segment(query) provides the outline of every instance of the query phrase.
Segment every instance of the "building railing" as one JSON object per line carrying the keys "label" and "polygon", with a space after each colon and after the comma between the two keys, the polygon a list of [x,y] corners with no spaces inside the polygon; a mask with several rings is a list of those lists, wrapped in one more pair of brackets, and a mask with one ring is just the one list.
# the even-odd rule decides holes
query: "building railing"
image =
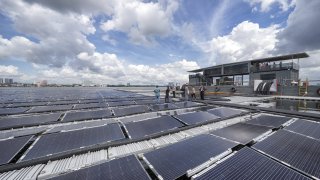
{"label": "building railing", "polygon": [[273,71],[286,70],[290,70],[294,69],[295,70],[299,70],[299,65],[295,63],[291,62],[290,63],[286,63],[272,64],[260,64],[259,67],[251,67],[251,72],[260,72]]}

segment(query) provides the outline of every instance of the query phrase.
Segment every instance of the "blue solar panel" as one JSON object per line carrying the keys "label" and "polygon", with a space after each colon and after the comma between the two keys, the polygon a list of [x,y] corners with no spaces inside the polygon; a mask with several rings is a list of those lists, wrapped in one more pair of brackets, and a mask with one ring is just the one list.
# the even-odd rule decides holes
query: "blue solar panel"
{"label": "blue solar panel", "polygon": [[217,108],[209,110],[208,111],[208,112],[220,117],[223,118],[232,117],[230,116],[240,115],[243,111],[236,109],[224,107],[219,107],[221,108]]}
{"label": "blue solar panel", "polygon": [[176,106],[180,108],[186,108],[198,106],[199,106],[203,105],[195,102],[188,101],[184,101],[186,102],[180,102],[173,104]]}
{"label": "blue solar panel", "polygon": [[29,116],[10,117],[8,117],[0,119],[0,129],[18,127],[34,125],[39,125],[44,123],[53,122],[58,120],[61,114],[62,113],[51,113],[53,114],[48,114]]}
{"label": "blue solar panel", "polygon": [[144,169],[139,161],[136,156],[132,155],[129,156],[125,157],[124,157],[106,162],[101,164],[96,165],[76,171],[63,175],[52,178],[50,179],[55,180],[69,180],[71,179],[98,180],[112,179],[117,180],[149,180],[150,178]]}
{"label": "blue solar panel", "polygon": [[265,156],[247,147],[245,147],[231,157],[215,166],[214,167],[204,171],[206,173],[199,173],[201,174],[194,177],[195,180],[220,179],[228,179],[232,180],[239,179],[253,180],[262,179],[279,179],[302,180],[308,180],[309,178]]}
{"label": "blue solar panel", "polygon": [[20,107],[18,108],[0,108],[0,115],[10,115],[23,113],[29,109],[31,108],[24,108]]}
{"label": "blue solar panel", "polygon": [[320,178],[320,141],[298,134],[284,130],[278,130],[275,134],[256,144],[253,147],[271,156],[292,166],[293,167],[313,176]]}
{"label": "blue solar panel", "polygon": [[156,172],[160,175],[165,179],[175,179],[180,177],[184,175],[187,171],[196,167],[216,156],[220,154],[237,145],[237,144],[212,135],[200,135],[195,137],[161,148],[144,154],[144,155],[148,162],[152,165]]}
{"label": "blue solar panel", "polygon": [[117,124],[107,124],[109,125],[98,127],[85,129],[65,132],[56,133],[43,135],[34,145],[26,155],[23,159],[24,161],[49,155],[67,151],[97,144],[104,143],[111,141],[120,140],[125,138],[119,125]]}
{"label": "blue solar panel", "polygon": [[68,110],[72,109],[72,106],[74,105],[56,105],[54,106],[42,106],[34,107],[30,110],[28,111],[29,113],[44,112],[50,112],[55,111]]}
{"label": "blue solar panel", "polygon": [[315,138],[316,139],[320,140],[320,123],[308,121],[306,120],[296,120],[296,121],[285,128],[287,130],[288,130],[304,135]]}
{"label": "blue solar panel", "polygon": [[74,105],[76,106],[72,109],[83,109],[98,108],[104,108],[109,106],[105,103],[91,103],[89,104],[80,104]]}
{"label": "blue solar panel", "polygon": [[256,117],[251,120],[247,121],[246,123],[265,126],[271,127],[278,128],[285,123],[291,119],[292,118],[286,117],[276,116],[266,115],[263,115]]}
{"label": "blue solar panel", "polygon": [[207,112],[191,112],[193,113],[189,113],[178,115],[176,115],[174,116],[183,122],[189,125],[194,124],[196,124],[204,122],[211,120],[216,120],[217,122],[220,117],[214,115]]}
{"label": "blue solar panel", "polygon": [[116,102],[108,102],[108,104],[110,107],[117,106],[133,105],[135,105],[135,102],[133,101],[118,101]]}
{"label": "blue solar panel", "polygon": [[144,113],[150,110],[149,109],[147,106],[141,105],[136,105],[138,106],[134,106],[119,108],[121,107],[115,108],[113,109],[115,116],[123,116],[135,114],[142,113]]}
{"label": "blue solar panel", "polygon": [[157,111],[168,110],[180,108],[176,106],[175,105],[170,103],[165,103],[167,104],[158,104],[151,106],[151,109],[155,110],[153,111]]}
{"label": "blue solar panel", "polygon": [[135,122],[130,122],[125,124],[126,129],[128,130],[129,134],[133,139],[138,138],[144,137],[149,135],[176,128],[181,127],[184,125],[175,119],[170,116],[163,116],[161,117]]}
{"label": "blue solar panel", "polygon": [[19,137],[7,140],[0,141],[0,165],[2,165],[10,162],[14,157],[28,142],[32,137],[33,136],[22,136],[24,137]]}
{"label": "blue solar panel", "polygon": [[271,129],[270,127],[254,125],[250,124],[241,123],[237,123],[237,124],[232,125],[224,128],[213,131],[212,134],[229,139],[235,141],[239,142],[243,144],[246,144],[250,142],[255,138],[265,133]]}
{"label": "blue solar panel", "polygon": [[85,120],[98,119],[112,117],[112,114],[110,110],[108,109],[104,109],[102,110],[85,111],[77,112],[70,112],[66,113],[65,118],[64,116],[63,121],[76,121]]}

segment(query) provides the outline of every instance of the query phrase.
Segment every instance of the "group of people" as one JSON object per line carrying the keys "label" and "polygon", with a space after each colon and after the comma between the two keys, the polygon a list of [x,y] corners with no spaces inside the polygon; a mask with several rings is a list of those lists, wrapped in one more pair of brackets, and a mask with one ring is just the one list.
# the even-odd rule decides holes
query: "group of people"
{"label": "group of people", "polygon": [[[196,98],[196,91],[194,86],[191,86],[189,89],[189,86],[187,84],[181,89],[182,93],[182,97],[187,101],[189,100],[189,96],[191,96],[191,100],[195,100]],[[165,102],[168,103],[169,101],[169,96],[171,90],[174,98],[175,98],[175,91],[176,91],[175,87],[171,87],[171,89],[168,85],[167,88],[165,92]],[[160,103],[160,91],[159,86],[156,86],[156,89],[154,91],[157,103]],[[199,89],[200,96],[201,100],[204,100],[204,94],[206,89],[205,88],[202,84]]]}

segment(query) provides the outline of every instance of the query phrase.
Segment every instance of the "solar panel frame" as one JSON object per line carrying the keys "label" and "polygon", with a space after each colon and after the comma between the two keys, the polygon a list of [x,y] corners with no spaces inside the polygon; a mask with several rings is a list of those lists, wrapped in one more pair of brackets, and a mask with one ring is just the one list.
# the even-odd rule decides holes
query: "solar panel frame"
{"label": "solar panel frame", "polygon": [[189,125],[197,124],[212,120],[214,120],[219,121],[220,117],[219,117],[207,112],[200,111],[198,112],[194,112],[188,113],[177,115],[174,116],[186,124]]}
{"label": "solar panel frame", "polygon": [[245,122],[245,123],[250,124],[258,125],[262,126],[266,126],[276,128],[278,128],[287,122],[292,118],[280,116],[264,115],[259,115],[261,116],[254,117],[254,118],[250,120]]}
{"label": "solar panel frame", "polygon": [[89,167],[88,167],[59,176],[51,178],[49,179],[54,180],[58,180],[81,179],[91,180],[102,179],[100,180],[104,179],[139,180],[151,180],[151,179],[135,155],[131,155],[129,156],[128,156],[106,162],[96,165]]}
{"label": "solar panel frame", "polygon": [[232,156],[220,163],[215,165],[197,175],[192,178],[196,180],[217,179],[244,179],[248,180],[265,179],[279,179],[302,180],[306,180],[311,179],[289,168],[284,165],[265,156],[248,147],[244,147],[239,151]]}
{"label": "solar panel frame", "polygon": [[237,109],[236,109],[224,107],[220,107],[218,108],[211,109],[206,111],[222,118],[227,118],[232,116],[239,115],[243,112],[245,111]]}
{"label": "solar panel frame", "polygon": [[135,102],[130,100],[131,101],[117,101],[107,102],[110,107],[120,106],[135,105],[136,103]]}
{"label": "solar panel frame", "polygon": [[10,162],[21,149],[31,140],[33,136],[31,135],[27,136],[24,136],[6,140],[2,141],[0,141],[0,165],[6,164]]}
{"label": "solar panel frame", "polygon": [[291,131],[307,136],[320,140],[320,123],[316,122],[309,121],[307,120],[299,119],[297,120],[288,126],[284,129]]}
{"label": "solar panel frame", "polygon": [[229,139],[240,143],[245,145],[252,141],[254,139],[265,133],[271,132],[271,128],[270,127],[254,125],[252,124],[238,123],[230,126],[213,131],[210,133],[212,134]]}
{"label": "solar panel frame", "polygon": [[118,116],[123,116],[135,114],[144,113],[150,110],[149,109],[147,106],[143,105],[135,105],[137,106],[132,106],[120,108],[113,108],[114,115],[120,117]]}
{"label": "solar panel frame", "polygon": [[119,125],[120,124],[109,124],[105,126],[84,129],[64,132],[48,134],[42,135],[39,139],[33,146],[26,154],[22,161],[30,160],[36,158],[38,158],[50,155],[64,152],[68,151],[98,144],[110,142],[118,140],[124,139],[125,137]]}
{"label": "solar panel frame", "polygon": [[83,111],[77,111],[67,112],[62,120],[64,122],[68,122],[77,121],[86,120],[97,119],[108,118],[113,117],[111,112],[110,109],[101,109],[103,110],[99,110]]}
{"label": "solar panel frame", "polygon": [[202,104],[190,101],[187,101],[183,102],[178,102],[174,104],[176,106],[180,108],[187,108],[192,107],[201,106]]}
{"label": "solar panel frame", "polygon": [[151,109],[154,111],[159,111],[168,110],[176,109],[180,108],[171,103],[166,103],[164,104],[156,104],[151,106]]}
{"label": "solar panel frame", "polygon": [[227,140],[211,135],[207,134],[203,134],[170,145],[144,154],[144,156],[147,161],[152,167],[156,173],[160,175],[164,179],[175,179],[180,177],[187,173],[187,171],[193,169],[214,157],[215,157],[225,152],[229,149],[237,145],[237,144]]}
{"label": "solar panel frame", "polygon": [[27,111],[27,110],[31,108],[20,107],[16,107],[18,108],[0,108],[0,116],[3,115],[11,115],[23,113]]}
{"label": "solar panel frame", "polygon": [[183,126],[184,125],[172,117],[170,116],[162,116],[160,117],[155,118],[134,122],[129,122],[124,124],[126,129],[127,129],[129,136],[133,139],[144,137],[154,134],[173,129],[178,128]]}
{"label": "solar panel frame", "polygon": [[30,116],[9,117],[7,117],[0,119],[0,129],[6,129],[10,128],[27,126],[44,124],[50,122],[54,122],[58,120],[61,115],[61,113],[53,113],[49,114],[45,114]]}
{"label": "solar panel frame", "polygon": [[280,161],[288,164],[296,169],[300,170],[308,174],[317,178],[320,178],[320,141],[295,133],[284,130],[280,130],[275,133],[262,141],[257,143],[252,147]]}
{"label": "solar panel frame", "polygon": [[46,112],[61,111],[68,110],[72,109],[73,105],[55,105],[53,106],[40,106],[34,107],[27,112],[30,113],[35,113]]}
{"label": "solar panel frame", "polygon": [[79,104],[75,105],[73,109],[84,109],[99,108],[104,108],[108,107],[108,104],[104,103],[91,103],[87,104]]}

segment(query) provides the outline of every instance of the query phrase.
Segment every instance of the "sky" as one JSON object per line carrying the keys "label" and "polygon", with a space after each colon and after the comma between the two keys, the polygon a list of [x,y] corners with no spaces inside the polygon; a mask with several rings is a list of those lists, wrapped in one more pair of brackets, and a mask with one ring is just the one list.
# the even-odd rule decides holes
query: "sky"
{"label": "sky", "polygon": [[166,84],[170,82],[187,82],[189,70],[220,64],[301,52],[307,52],[311,57],[300,60],[300,77],[312,80],[320,80],[320,0],[314,0],[173,0],[84,0],[0,0],[0,77],[11,77],[18,82],[32,82],[46,79],[50,83],[80,83],[87,81],[104,84]]}

